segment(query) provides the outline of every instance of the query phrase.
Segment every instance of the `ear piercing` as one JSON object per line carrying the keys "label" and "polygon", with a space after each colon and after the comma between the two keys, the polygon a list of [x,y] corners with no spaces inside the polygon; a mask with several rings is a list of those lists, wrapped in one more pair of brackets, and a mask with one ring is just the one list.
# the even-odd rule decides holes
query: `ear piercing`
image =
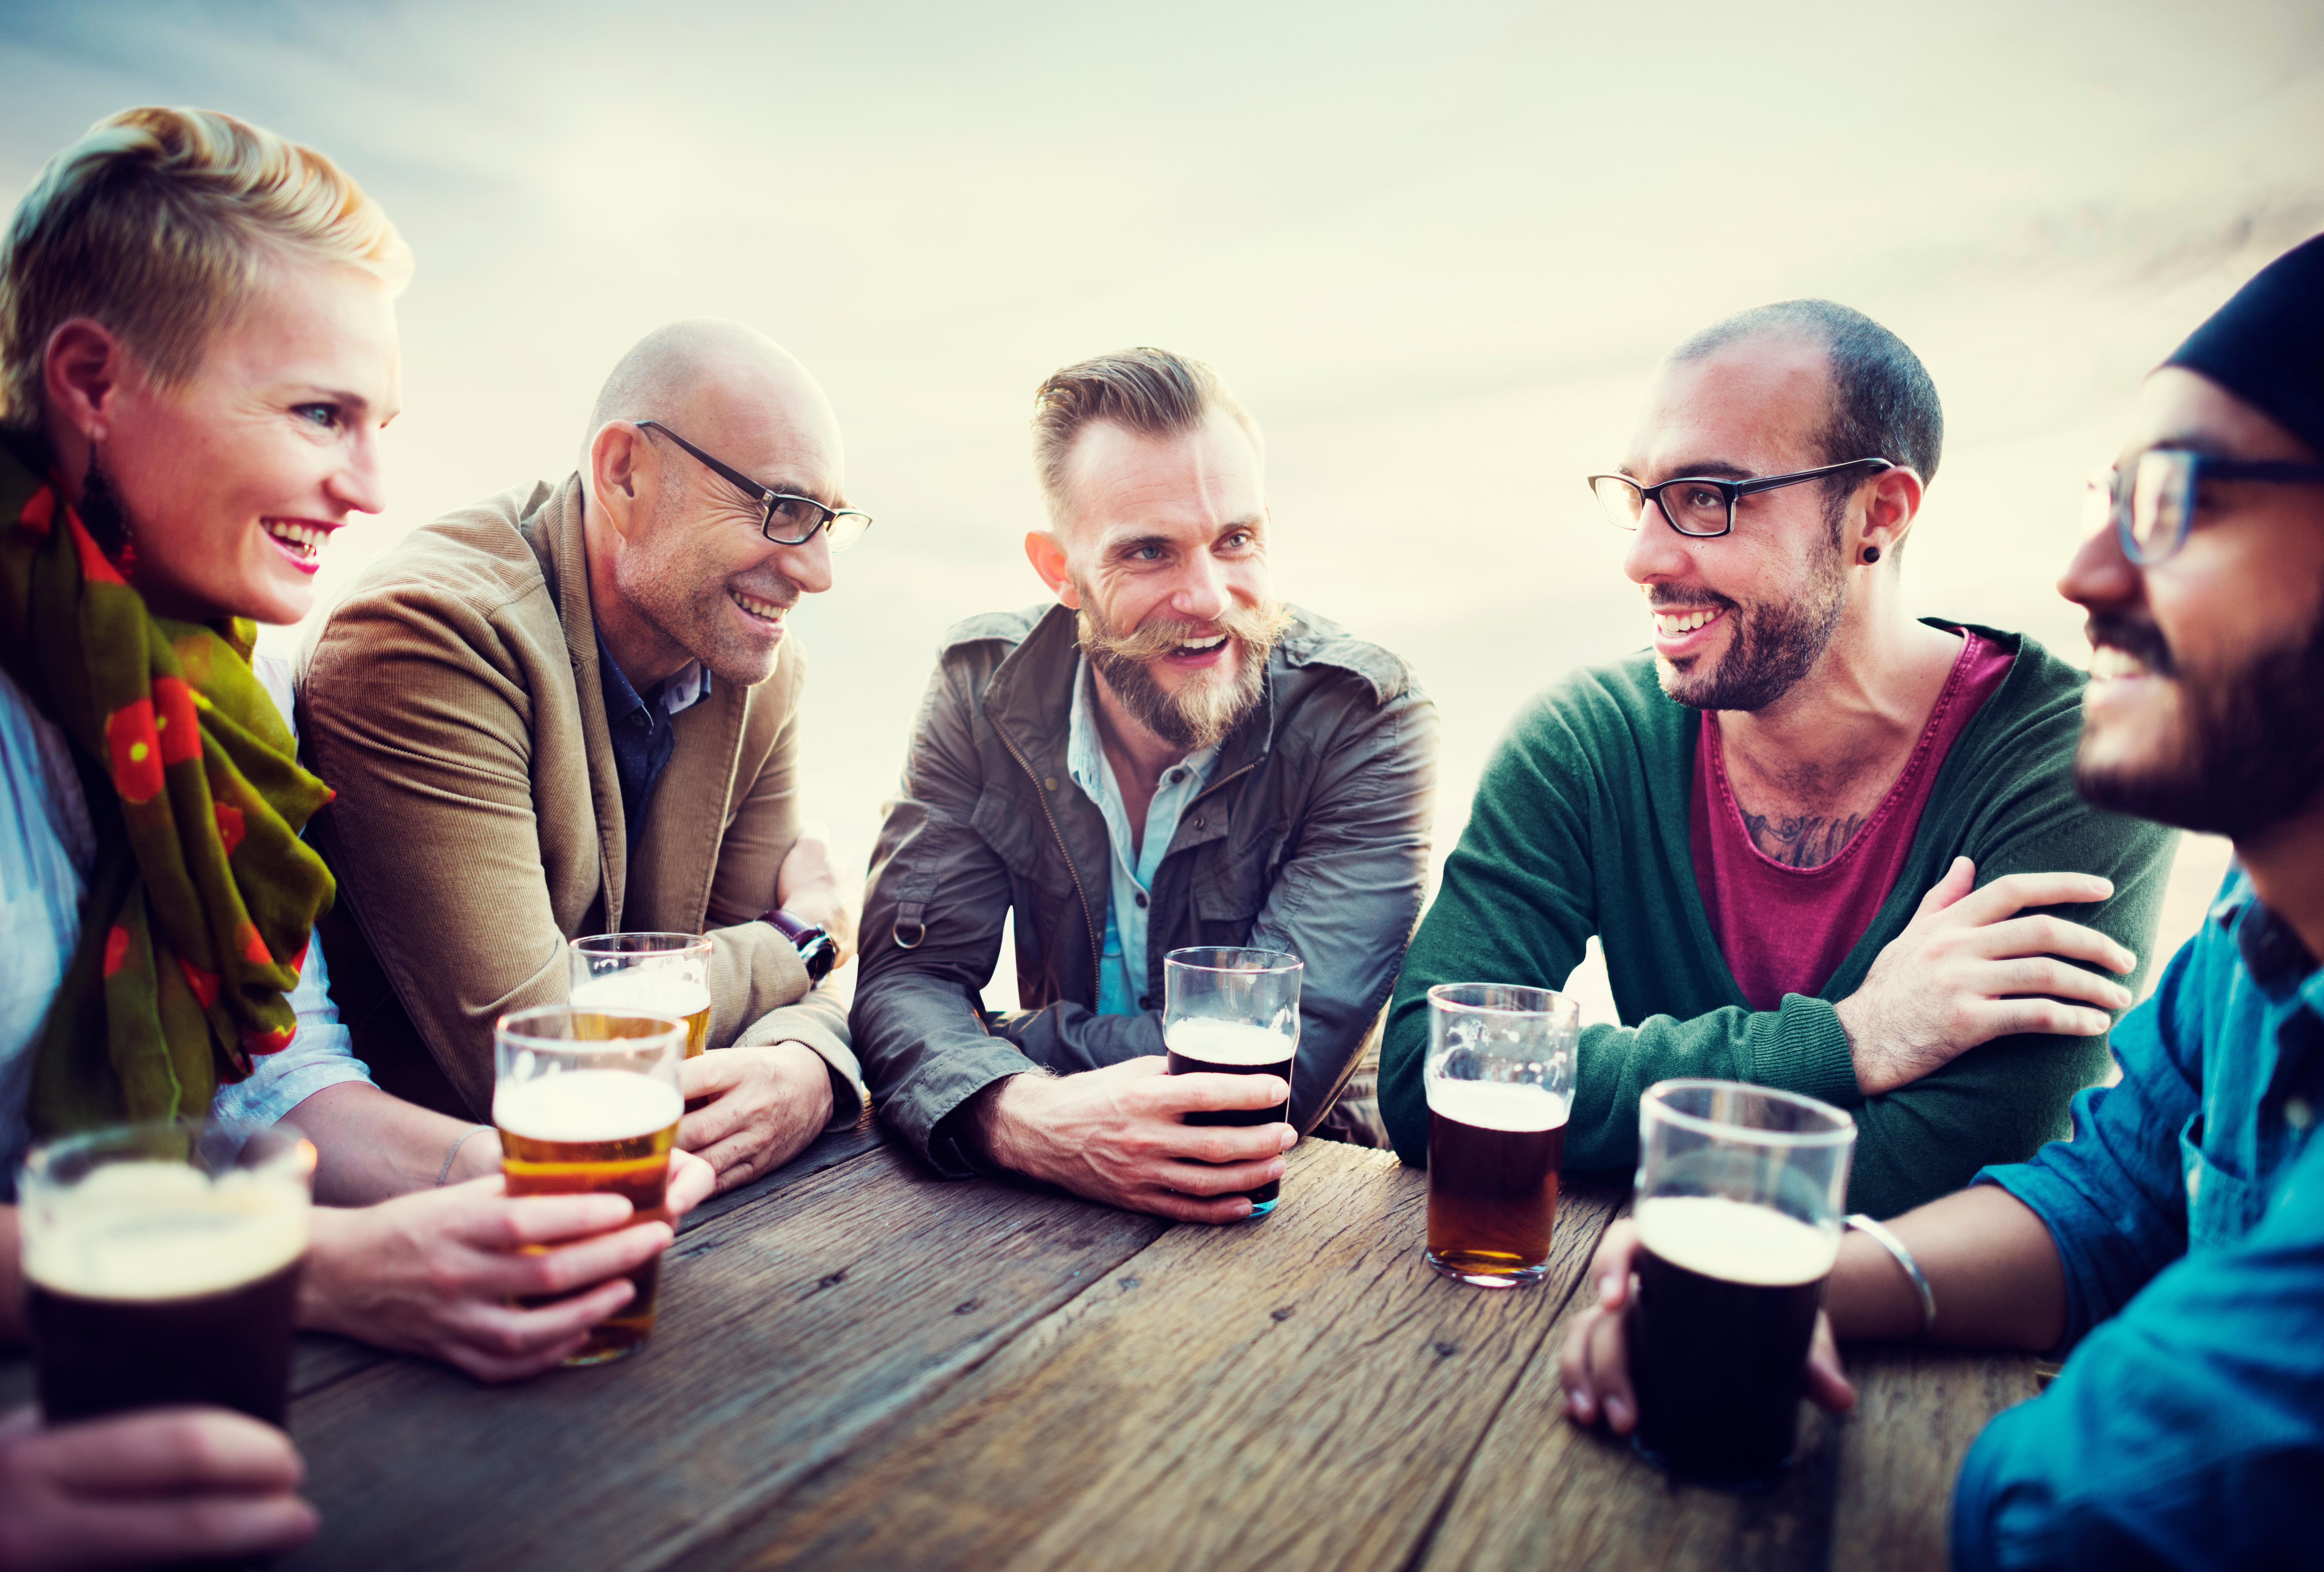
{"label": "ear piercing", "polygon": [[1863,550],[1861,555],[1863,562],[1868,564],[1877,563],[1880,559],[1881,553],[1878,545],[1867,545]]}

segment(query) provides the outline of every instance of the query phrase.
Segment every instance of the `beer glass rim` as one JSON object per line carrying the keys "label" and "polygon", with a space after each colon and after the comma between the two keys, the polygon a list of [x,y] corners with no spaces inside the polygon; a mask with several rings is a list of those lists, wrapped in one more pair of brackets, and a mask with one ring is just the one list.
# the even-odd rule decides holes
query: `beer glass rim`
{"label": "beer glass rim", "polygon": [[53,1172],[58,1164],[103,1146],[134,1144],[138,1138],[170,1134],[189,1137],[189,1163],[206,1133],[222,1136],[237,1156],[257,1141],[279,1145],[280,1151],[260,1157],[262,1165],[289,1161],[297,1167],[300,1178],[310,1182],[319,1158],[314,1143],[299,1127],[284,1120],[267,1124],[249,1121],[185,1118],[124,1122],[51,1138],[29,1146],[20,1162],[16,1184],[20,1196],[29,1189],[48,1189],[60,1183]]}
{"label": "beer glass rim", "polygon": [[[654,930],[625,930],[578,938],[570,941],[570,948],[591,957],[658,956],[712,953],[715,947],[707,935]],[[666,944],[640,944],[646,941],[672,941]]]}
{"label": "beer glass rim", "polygon": [[[597,1053],[649,1052],[672,1043],[682,1050],[688,1029],[683,1019],[653,1012],[622,1007],[557,1004],[529,1007],[503,1014],[495,1022],[495,1040],[518,1044],[531,1051]],[[565,1036],[539,1035],[524,1028],[532,1022],[551,1018],[567,1019],[586,1015],[656,1022],[664,1030],[632,1037],[591,1040]]]}
{"label": "beer glass rim", "polygon": [[[1851,1117],[1842,1109],[1803,1094],[1748,1083],[1702,1077],[1669,1079],[1651,1085],[1640,1095],[1641,1118],[1652,1117],[1692,1133],[1730,1142],[1770,1147],[1809,1149],[1852,1144],[1858,1132]],[[1739,1093],[1793,1106],[1825,1123],[1822,1130],[1780,1131],[1720,1121],[1689,1113],[1670,1104],[1668,1097],[1671,1093],[1709,1089]]]}
{"label": "beer glass rim", "polygon": [[[1578,1019],[1579,1003],[1575,997],[1562,992],[1529,985],[1475,982],[1432,985],[1425,995],[1432,1008],[1467,1013],[1508,1016],[1572,1016]],[[1504,995],[1532,995],[1539,1003],[1491,1003],[1456,996],[1471,991],[1494,993]]]}
{"label": "beer glass rim", "polygon": [[[1176,966],[1185,970],[1225,974],[1266,975],[1304,970],[1304,961],[1288,952],[1250,947],[1207,946],[1182,948],[1167,952],[1164,958],[1166,967]],[[1251,964],[1222,964],[1189,957],[1224,956],[1252,957]]]}

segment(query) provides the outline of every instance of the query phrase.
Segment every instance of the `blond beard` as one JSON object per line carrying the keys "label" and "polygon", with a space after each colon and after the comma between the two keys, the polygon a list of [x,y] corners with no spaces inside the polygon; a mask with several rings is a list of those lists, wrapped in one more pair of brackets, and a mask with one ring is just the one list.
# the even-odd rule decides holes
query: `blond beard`
{"label": "blond beard", "polygon": [[1084,586],[1076,628],[1080,646],[1130,716],[1156,735],[1192,754],[1214,747],[1256,708],[1264,695],[1268,656],[1293,620],[1287,609],[1275,600],[1252,608],[1232,604],[1213,623],[1232,641],[1233,666],[1222,680],[1204,672],[1175,692],[1165,689],[1153,674],[1150,664],[1197,636],[1197,624],[1173,618],[1150,618],[1134,629],[1118,633],[1104,627],[1088,608],[1093,599]]}

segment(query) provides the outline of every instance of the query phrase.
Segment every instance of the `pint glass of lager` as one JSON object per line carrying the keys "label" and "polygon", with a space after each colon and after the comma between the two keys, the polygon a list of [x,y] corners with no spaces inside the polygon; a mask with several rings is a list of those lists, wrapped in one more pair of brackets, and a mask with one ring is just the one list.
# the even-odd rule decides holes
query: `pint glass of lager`
{"label": "pint glass of lager", "polygon": [[[1165,994],[1164,1031],[1169,1073],[1270,1074],[1289,1082],[1300,1031],[1299,992],[1305,965],[1288,953],[1239,948],[1191,948],[1168,951],[1164,959]],[[1288,1122],[1287,1100],[1268,1108],[1189,1113],[1187,1124],[1249,1126]],[[1279,1180],[1246,1193],[1255,1219],[1270,1214],[1279,1198]]]}
{"label": "pint glass of lager", "polygon": [[28,1309],[41,1403],[51,1423],[161,1405],[217,1403],[280,1427],[284,1424],[299,1276],[309,1236],[309,1182],[317,1161],[314,1148],[292,1129],[183,1123],[122,1126],[50,1142],[28,1152],[19,1179],[20,1222]]}
{"label": "pint glass of lager", "polygon": [[1641,1098],[1641,1162],[1634,1211],[1641,1243],[1627,1333],[1630,1373],[1639,1410],[1635,1442],[1641,1453],[1675,1475],[1732,1488],[1760,1488],[1778,1475],[1793,1458],[1808,1346],[1844,1225],[1844,1200],[1856,1129],[1847,1113],[1797,1094],[1729,1082],[1674,1079],[1649,1087]]}
{"label": "pint glass of lager", "polygon": [[[678,1076],[688,1030],[681,1019],[637,1013],[553,1006],[514,1012],[497,1022],[494,1121],[503,1144],[505,1188],[511,1196],[604,1191],[623,1195],[636,1209],[631,1221],[669,1220],[664,1207],[672,1150],[683,1110]],[[630,1274],[635,1295],[617,1314],[594,1329],[585,1348],[566,1362],[569,1365],[593,1364],[621,1357],[642,1345],[652,1328],[659,1262],[658,1255]]]}
{"label": "pint glass of lager", "polygon": [[1542,1279],[1548,1260],[1564,1132],[1569,1112],[1579,1032],[1578,1003],[1565,995],[1536,987],[1493,984],[1454,984],[1429,990],[1431,1045],[1424,1065],[1425,1091],[1430,1110],[1426,1260],[1437,1272],[1464,1283],[1494,1288],[1527,1285]]}
{"label": "pint glass of lager", "polygon": [[[713,946],[707,937],[673,932],[635,932],[595,936],[574,940],[569,948],[571,976],[570,1003],[577,1008],[622,1011],[678,1018],[688,1028],[684,1058],[696,1058],[706,1050],[711,1010],[708,972]],[[687,1103],[689,1113],[709,1099]]]}

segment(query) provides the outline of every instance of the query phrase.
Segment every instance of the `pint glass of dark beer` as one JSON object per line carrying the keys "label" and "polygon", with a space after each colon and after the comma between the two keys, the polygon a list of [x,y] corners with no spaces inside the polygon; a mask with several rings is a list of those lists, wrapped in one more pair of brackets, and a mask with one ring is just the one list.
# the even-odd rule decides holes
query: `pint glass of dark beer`
{"label": "pint glass of dark beer", "polygon": [[1729,1082],[1674,1079],[1650,1087],[1641,1098],[1641,1161],[1634,1210],[1641,1244],[1626,1339],[1639,1419],[1634,1440],[1641,1453],[1675,1475],[1731,1488],[1757,1488],[1773,1481],[1793,1458],[1807,1353],[1826,1280],[1839,1250],[1855,1127],[1847,1113],[1797,1094]]}
{"label": "pint glass of dark beer", "polygon": [[1426,1260],[1438,1273],[1471,1285],[1496,1288],[1528,1285],[1542,1279],[1549,1255],[1563,1136],[1568,1117],[1579,1033],[1578,1003],[1567,996],[1542,988],[1499,984],[1440,985],[1429,990],[1431,1043],[1424,1066],[1425,1090],[1430,1110]]}
{"label": "pint glass of dark beer", "polygon": [[171,1123],[116,1127],[50,1142],[28,1152],[18,1181],[23,1253],[41,1403],[50,1423],[162,1405],[217,1403],[280,1427],[284,1424],[299,1274],[307,1246],[314,1147],[290,1128]]}
{"label": "pint glass of dark beer", "polygon": [[[1299,1035],[1299,994],[1304,965],[1287,953],[1241,948],[1190,948],[1168,951],[1164,959],[1165,990],[1164,1031],[1169,1073],[1271,1074],[1289,1083]],[[1287,1122],[1287,1100],[1269,1108],[1189,1113],[1186,1124],[1248,1126]],[[1271,1213],[1279,1199],[1279,1180],[1249,1192],[1253,1219]]]}
{"label": "pint glass of dark beer", "polygon": [[[623,1195],[635,1207],[631,1222],[669,1218],[664,1205],[672,1151],[683,1111],[678,1077],[688,1031],[683,1019],[636,1013],[552,1006],[512,1013],[497,1022],[494,1123],[503,1143],[505,1190],[512,1196],[601,1191]],[[630,1274],[635,1295],[616,1315],[595,1327],[583,1349],[565,1362],[568,1366],[595,1364],[622,1357],[643,1345],[653,1326],[659,1262],[658,1255]]]}

